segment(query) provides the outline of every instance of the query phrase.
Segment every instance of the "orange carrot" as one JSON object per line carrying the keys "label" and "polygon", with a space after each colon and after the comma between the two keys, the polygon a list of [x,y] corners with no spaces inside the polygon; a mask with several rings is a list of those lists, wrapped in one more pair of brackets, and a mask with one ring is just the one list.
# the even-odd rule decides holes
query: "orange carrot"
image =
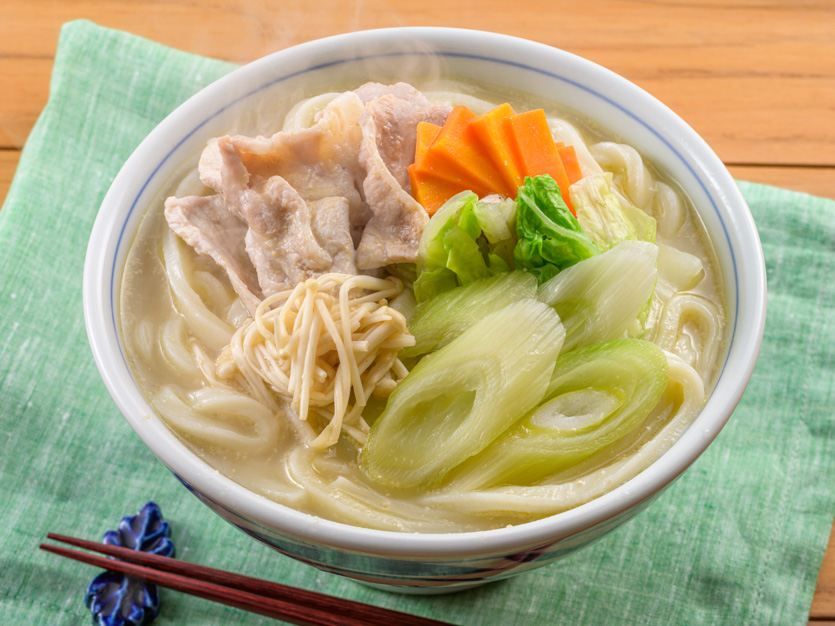
{"label": "orange carrot", "polygon": [[517,157],[522,164],[524,176],[534,176],[547,173],[551,174],[556,180],[553,171],[560,159],[544,114],[543,109],[518,114],[510,118],[509,124]]}
{"label": "orange carrot", "polygon": [[570,186],[572,185],[583,177],[579,164],[574,146],[566,146],[564,145],[557,148],[560,158],[562,164],[567,177],[567,182],[565,187],[561,187],[563,198],[571,211],[576,216],[576,212],[570,198]]}
{"label": "orange carrot", "polygon": [[532,177],[548,173],[558,184],[563,198],[571,211],[575,213],[568,196],[569,179],[565,170],[557,148],[554,142],[543,110],[540,109],[518,114],[509,119],[509,123],[514,141],[518,159],[523,163],[523,175]]}
{"label": "orange carrot", "polygon": [[524,178],[521,172],[521,166],[513,148],[512,132],[506,121],[516,114],[511,106],[506,102],[473,119],[468,127],[478,140],[496,169],[501,174],[505,194],[514,197],[518,188],[523,182]]}
{"label": "orange carrot", "polygon": [[494,191],[496,181],[501,177],[468,131],[469,123],[477,116],[465,107],[456,105],[438,135],[422,158],[422,162],[416,169],[432,174],[451,183],[464,185],[462,189],[471,189],[479,195],[488,195]]}
{"label": "orange carrot", "polygon": [[461,186],[441,179],[418,168],[416,164],[412,164],[408,168],[413,198],[432,216],[449,198],[464,190]]}
{"label": "orange carrot", "polygon": [[583,177],[579,164],[575,149],[573,146],[565,146],[558,149],[559,154],[571,185],[578,181]]}
{"label": "orange carrot", "polygon": [[415,165],[419,166],[426,152],[437,137],[442,127],[428,122],[421,121],[417,125],[417,137],[415,159]]}
{"label": "orange carrot", "polygon": [[464,190],[470,190],[482,197],[496,192],[514,199],[526,176],[551,175],[558,184],[563,197],[570,210],[574,213],[568,187],[582,177],[574,148],[554,141],[543,109],[516,114],[509,104],[502,104],[482,115],[478,116],[464,106],[455,106],[442,127],[422,121],[417,126],[415,162],[408,168],[413,197],[432,215],[448,198]]}

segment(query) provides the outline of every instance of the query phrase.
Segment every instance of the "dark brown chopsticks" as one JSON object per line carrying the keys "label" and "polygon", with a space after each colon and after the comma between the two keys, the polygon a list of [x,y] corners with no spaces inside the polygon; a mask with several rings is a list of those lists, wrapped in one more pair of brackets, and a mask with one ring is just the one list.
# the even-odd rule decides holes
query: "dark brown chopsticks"
{"label": "dark brown chopsticks", "polygon": [[161,586],[251,612],[299,625],[334,626],[338,625],[379,626],[396,624],[406,626],[441,626],[442,622],[322,594],[195,564],[176,559],[57,534],[48,533],[49,539],[122,559],[116,560],[43,543],[39,547],[46,551],[113,571],[117,571],[148,580]]}

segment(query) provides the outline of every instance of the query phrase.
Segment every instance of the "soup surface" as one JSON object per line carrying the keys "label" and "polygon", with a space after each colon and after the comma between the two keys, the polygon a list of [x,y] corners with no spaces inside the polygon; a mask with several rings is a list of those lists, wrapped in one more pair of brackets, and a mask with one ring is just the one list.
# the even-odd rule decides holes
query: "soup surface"
{"label": "soup surface", "polygon": [[[460,81],[435,81],[421,86],[364,84],[287,103],[275,103],[195,156],[148,209],[129,254],[121,287],[120,319],[131,368],[148,402],[189,449],[228,477],[260,495],[303,512],[352,525],[408,532],[451,532],[489,529],[540,518],[581,505],[624,483],[659,458],[692,423],[712,386],[725,335],[722,289],[710,243],[694,208],[664,171],[608,131],[557,105]],[[537,115],[521,115],[542,108],[551,144],[544,153],[561,155],[558,142],[571,149],[558,174],[537,170],[540,149],[525,146],[542,139]],[[469,189],[505,177],[492,188]],[[489,144],[490,129],[505,138]],[[453,118],[466,130],[452,135]]]}

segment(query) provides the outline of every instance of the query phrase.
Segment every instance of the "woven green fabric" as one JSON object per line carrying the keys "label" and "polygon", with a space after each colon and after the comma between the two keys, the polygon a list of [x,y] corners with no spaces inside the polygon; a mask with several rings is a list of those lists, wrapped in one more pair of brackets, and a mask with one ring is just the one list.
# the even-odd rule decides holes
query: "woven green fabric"
{"label": "woven green fabric", "polygon": [[[97,570],[36,550],[49,531],[96,539],[149,500],[155,500],[172,526],[179,555],[185,559],[461,624],[805,624],[835,508],[834,325],[835,311],[835,205],[833,201],[759,185],[740,183],[761,231],[768,271],[769,309],[764,344],[753,378],[737,412],[709,450],[651,507],[619,531],[556,564],[504,582],[449,596],[411,598],[370,589],[279,555],[227,524],[192,497],[146,448],[122,418],[100,380],[86,342],[81,305],[82,268],[89,233],[106,189],[134,147],[168,112],[202,86],[232,69],[232,65],[193,56],[86,22],[72,22],[62,29],[48,104],[31,135],[0,218],[0,436],[0,624],[80,624],[90,619],[82,597]],[[266,624],[269,620],[165,590],[159,624]]]}

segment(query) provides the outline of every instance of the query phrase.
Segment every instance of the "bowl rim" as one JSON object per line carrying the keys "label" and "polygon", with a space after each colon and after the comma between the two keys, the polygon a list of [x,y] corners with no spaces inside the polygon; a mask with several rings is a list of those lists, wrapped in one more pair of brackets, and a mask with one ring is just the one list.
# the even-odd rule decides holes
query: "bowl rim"
{"label": "bowl rim", "polygon": [[[587,59],[548,45],[498,33],[445,27],[397,27],[352,32],[310,41],[268,55],[235,70],[199,91],[169,114],[136,148],[115,178],[102,203],[89,240],[83,275],[83,306],[88,339],[98,370],[109,392],[125,418],[157,457],[181,480],[216,503],[266,527],[290,534],[295,539],[331,548],[387,557],[445,557],[498,552],[562,540],[621,514],[649,498],[676,479],[714,440],[741,398],[754,367],[764,331],[766,297],[765,264],[757,230],[744,198],[720,159],[685,121],[650,94],[621,76]],[[671,140],[687,148],[709,174],[709,182],[724,204],[733,207],[733,229],[743,235],[739,257],[745,268],[745,325],[739,324],[739,306],[735,308],[735,332],[723,368],[733,367],[733,380],[722,372],[709,400],[689,429],[656,461],[626,483],[583,505],[548,517],[505,528],[478,531],[423,534],[361,528],[300,512],[262,497],[218,473],[169,434],[171,440],[155,439],[161,431],[150,428],[155,420],[131,375],[121,349],[112,285],[120,279],[117,255],[122,238],[126,236],[127,218],[118,225],[127,202],[133,211],[144,187],[131,202],[131,181],[162,153],[172,154],[170,135],[182,135],[181,126],[195,116],[207,99],[221,97],[220,101],[232,105],[223,94],[246,93],[282,64],[289,70],[357,47],[381,49],[407,37],[441,49],[441,54],[471,54],[488,46],[504,55],[525,53],[587,71],[593,80],[642,103],[657,121],[670,126]],[[159,164],[145,183],[163,166]]]}

